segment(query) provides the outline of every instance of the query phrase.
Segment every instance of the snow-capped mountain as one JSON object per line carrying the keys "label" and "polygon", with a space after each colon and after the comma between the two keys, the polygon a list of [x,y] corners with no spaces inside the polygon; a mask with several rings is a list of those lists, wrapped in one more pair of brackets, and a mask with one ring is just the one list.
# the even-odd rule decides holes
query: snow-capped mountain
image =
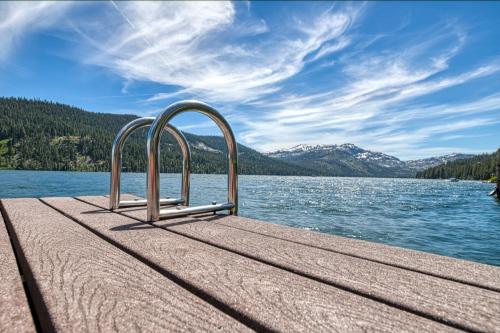
{"label": "snow-capped mountain", "polygon": [[452,153],[452,154],[445,155],[436,157],[432,157],[423,159],[406,161],[406,165],[410,168],[419,171],[432,167],[450,162],[457,160],[470,158],[476,156],[471,154]]}
{"label": "snow-capped mountain", "polygon": [[325,175],[340,176],[368,176],[391,177],[410,177],[414,175],[414,171],[408,168],[404,162],[395,157],[378,152],[374,152],[363,149],[353,144],[348,143],[339,145],[311,145],[303,144],[287,149],[283,149],[268,153],[267,156],[279,159],[306,167],[318,170]]}
{"label": "snow-capped mountain", "polygon": [[416,171],[422,170],[426,168],[460,159],[472,157],[473,155],[460,154],[456,153],[437,157],[433,157],[419,160],[403,161],[393,156],[378,152],[369,151],[349,143],[338,145],[311,145],[303,144],[290,148],[267,153],[267,156],[275,158],[316,170],[325,175],[336,176],[366,176],[389,177],[411,177],[415,175]]}
{"label": "snow-capped mountain", "polygon": [[401,167],[405,166],[405,163],[397,158],[383,153],[366,150],[350,143],[346,143],[339,145],[313,145],[301,144],[288,149],[283,149],[267,153],[268,156],[276,158],[283,158],[281,159],[289,158],[293,156],[301,156],[308,152],[325,153],[338,151],[340,152],[344,152],[352,156],[361,161],[373,162],[385,167]]}

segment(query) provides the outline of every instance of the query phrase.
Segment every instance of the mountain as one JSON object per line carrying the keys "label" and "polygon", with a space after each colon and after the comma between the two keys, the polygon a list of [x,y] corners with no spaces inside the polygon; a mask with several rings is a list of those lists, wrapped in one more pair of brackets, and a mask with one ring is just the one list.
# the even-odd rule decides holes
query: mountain
{"label": "mountain", "polygon": [[[44,101],[19,98],[0,98],[0,168],[46,170],[109,171],[112,142],[116,134],[124,125],[137,117],[130,115],[95,113],[62,104]],[[226,145],[223,137],[213,136],[201,136],[185,133],[192,148],[192,167],[194,173],[226,173]],[[308,175],[319,175],[316,171],[271,158],[243,145],[238,145],[239,153],[239,174]],[[123,151],[123,165],[125,171],[144,172],[146,165],[146,130],[141,130],[129,137]],[[181,172],[180,152],[175,141],[168,134],[161,140],[161,172]]]}
{"label": "mountain", "polygon": [[412,160],[406,161],[406,165],[411,169],[418,171],[420,171],[436,166],[443,164],[447,164],[448,162],[452,162],[458,160],[471,158],[476,155],[469,154],[453,153],[451,154],[445,155],[437,157],[434,157],[416,160]]}
{"label": "mountain", "polygon": [[[94,113],[63,104],[19,98],[0,98],[0,168],[47,170],[108,171],[110,164],[111,145],[115,135],[124,125],[137,117],[132,115]],[[239,143],[239,174],[299,175],[322,176],[413,177],[415,173],[428,167],[461,159],[471,155],[455,154],[404,162],[393,156],[363,149],[352,144],[332,145],[302,145],[265,154],[260,153]],[[193,173],[226,173],[226,144],[221,136],[201,136],[185,133],[192,149]],[[143,172],[146,167],[145,138],[147,130],[140,130],[128,139],[123,152],[123,170],[134,172]],[[161,143],[161,172],[181,172],[180,152],[175,141],[166,134]],[[434,171],[421,177],[435,176]]]}
{"label": "mountain", "polygon": [[358,176],[381,177],[414,177],[417,172],[428,168],[455,161],[474,157],[475,155],[455,153],[441,156],[415,160],[402,161],[393,156],[378,152],[374,152],[360,148],[353,144],[348,143],[339,145],[311,145],[303,144],[287,149],[283,149],[265,154],[268,156],[300,166],[307,166],[315,170],[323,175],[334,176]]}
{"label": "mountain", "polygon": [[283,149],[268,153],[265,155],[303,167],[308,167],[326,176],[394,177],[414,177],[415,171],[411,169],[402,161],[397,158],[383,153],[366,150],[349,143],[338,145],[310,145],[302,144],[289,149]]}
{"label": "mountain", "polygon": [[417,178],[441,179],[454,178],[470,180],[483,180],[488,179],[495,174],[496,163],[500,163],[500,147],[496,153],[479,155],[469,158],[452,161],[420,171],[416,175]]}

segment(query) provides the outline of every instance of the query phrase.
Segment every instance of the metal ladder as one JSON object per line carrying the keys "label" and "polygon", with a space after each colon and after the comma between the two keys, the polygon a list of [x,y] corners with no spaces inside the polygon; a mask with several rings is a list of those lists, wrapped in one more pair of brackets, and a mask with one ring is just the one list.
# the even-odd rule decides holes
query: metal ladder
{"label": "metal ladder", "polygon": [[[141,128],[148,127],[154,122],[155,117],[142,117],[134,120],[123,127],[116,136],[112,146],[111,173],[109,209],[114,210],[120,208],[127,207],[146,206],[148,201],[144,199],[128,200],[120,200],[120,183],[121,177],[122,155],[123,147],[128,137],[135,131]],[[180,204],[189,205],[189,199],[191,164],[191,153],[188,141],[182,133],[174,126],[167,124],[165,128],[176,140],[180,147],[183,157],[182,181],[181,188],[181,199],[171,198],[160,199],[160,205],[171,205]]]}
{"label": "metal ladder", "polygon": [[[229,124],[219,112],[207,104],[197,101],[188,100],[172,104],[156,118],[140,118],[126,125],[117,136],[113,145],[112,162],[110,208],[115,209],[120,207],[131,206],[147,205],[147,221],[157,221],[162,219],[185,216],[196,214],[228,210],[231,215],[238,215],[238,188],[237,173],[238,159],[237,144],[232,130]],[[228,185],[227,202],[218,204],[214,202],[211,204],[199,206],[189,206],[190,155],[189,146],[182,133],[169,124],[174,117],[188,111],[194,111],[206,115],[216,123],[222,132],[226,142],[228,151]],[[148,156],[147,177],[147,200],[136,200],[132,202],[120,201],[120,186],[121,152],[123,144],[128,135],[138,128],[150,126],[147,138],[147,152]],[[181,147],[183,154],[183,166],[182,199],[160,199],[160,186],[159,182],[160,164],[160,139],[165,129],[174,135]],[[169,208],[161,208],[161,205],[178,204],[177,206]]]}

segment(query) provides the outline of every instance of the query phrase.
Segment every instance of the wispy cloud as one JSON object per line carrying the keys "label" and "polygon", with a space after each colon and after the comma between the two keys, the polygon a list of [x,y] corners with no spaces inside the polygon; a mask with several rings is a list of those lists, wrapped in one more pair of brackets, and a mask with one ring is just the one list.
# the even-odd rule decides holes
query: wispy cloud
{"label": "wispy cloud", "polygon": [[[252,43],[244,42],[248,35],[265,34],[270,30],[262,19],[235,23],[235,8],[231,2],[157,2],[153,3],[113,2],[113,9],[119,14],[112,19],[103,20],[89,29],[83,23],[77,26],[90,42],[83,57],[87,62],[109,68],[129,80],[149,81],[176,87],[202,99],[219,102],[243,102],[257,99],[280,90],[279,84],[301,71],[309,55],[314,60],[346,47],[349,41],[343,35],[355,19],[358,11],[354,9],[339,11],[330,10],[313,19],[298,22],[294,27],[282,34],[269,34],[269,37]],[[149,100],[155,101],[172,97],[172,94],[157,94]]]}
{"label": "wispy cloud", "polygon": [[199,122],[195,124],[189,125],[178,125],[177,128],[183,131],[191,131],[203,128],[209,128],[213,129],[217,127],[212,120],[207,120],[207,121]]}
{"label": "wispy cloud", "polygon": [[[338,143],[351,142],[371,149],[384,151],[404,157],[455,148],[466,152],[466,147],[453,147],[450,141],[478,134],[467,134],[471,129],[484,128],[497,123],[500,101],[498,91],[487,89],[471,97],[445,98],[447,92],[478,81],[500,76],[500,56],[457,66],[456,62],[464,52],[471,52],[468,43],[471,38],[466,27],[457,19],[449,19],[410,31],[411,21],[407,16],[390,30],[374,32],[360,28],[371,5],[342,3],[333,5],[326,3],[309,7],[309,12],[295,11],[283,16],[278,24],[255,14],[251,3],[213,2],[110,2],[102,3],[39,2],[35,3],[0,3],[0,63],[8,58],[27,34],[49,28],[63,30],[76,48],[67,51],[74,59],[88,65],[101,67],[123,78],[122,95],[130,97],[137,96],[138,113],[152,114],[171,101],[189,98],[201,99],[220,106],[236,127],[239,139],[255,148],[266,151],[302,143]],[[150,94],[134,91],[135,82],[155,83],[157,89]],[[184,130],[214,127],[202,121],[198,124],[182,124]],[[88,10],[92,8],[92,20],[88,20]]]}
{"label": "wispy cloud", "polygon": [[17,2],[0,2],[0,64],[8,59],[8,58],[21,42],[29,33],[53,26],[57,21],[73,4],[69,2],[62,2],[62,3],[47,1],[36,2],[26,1],[21,1]]}
{"label": "wispy cloud", "polygon": [[[245,141],[264,150],[271,150],[285,146],[291,146],[305,142],[315,144],[330,142],[352,142],[376,150],[390,152],[403,157],[408,156],[442,134],[496,124],[490,113],[500,111],[498,94],[467,102],[462,97],[458,102],[429,105],[418,103],[419,99],[478,79],[500,74],[500,63],[496,60],[486,64],[480,64],[477,68],[454,75],[445,75],[451,61],[465,46],[466,34],[455,26],[451,27],[447,24],[436,33],[422,41],[399,49],[379,50],[375,53],[368,51],[354,59],[347,57],[343,59],[342,75],[347,83],[339,89],[325,89],[317,93],[309,94],[276,96],[272,101],[254,103],[255,107],[267,110],[260,121],[241,116],[248,129],[242,134]],[[470,119],[471,113],[483,113],[483,118]]]}

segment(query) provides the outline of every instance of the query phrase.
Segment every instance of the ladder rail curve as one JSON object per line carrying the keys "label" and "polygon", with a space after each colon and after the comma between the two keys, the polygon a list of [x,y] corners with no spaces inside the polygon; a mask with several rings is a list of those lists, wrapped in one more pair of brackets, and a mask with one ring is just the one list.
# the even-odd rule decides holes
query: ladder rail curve
{"label": "ladder rail curve", "polygon": [[[147,140],[148,161],[147,172],[147,221],[155,221],[159,220],[161,216],[160,212],[159,183],[159,165],[160,147],[159,142],[163,131],[165,127],[175,116],[188,111],[194,111],[206,115],[218,125],[226,141],[228,152],[228,203],[224,204],[214,205],[214,210],[229,210],[230,214],[237,215],[238,209],[238,191],[237,174],[238,156],[236,139],[232,130],[229,124],[226,120],[217,110],[202,102],[191,100],[187,100],[172,104],[158,116],[149,129]],[[187,216],[189,211],[195,212],[197,208],[191,207],[185,210]],[[183,214],[179,212],[177,215]]]}
{"label": "ladder rail curve", "polygon": [[[151,126],[156,119],[153,117],[143,117],[134,120],[124,126],[119,132],[115,138],[112,147],[111,171],[110,194],[110,200],[109,207],[112,211],[121,207],[120,203],[125,204],[120,199],[121,176],[122,156],[123,147],[128,137],[135,131],[139,129]],[[179,145],[182,153],[183,159],[181,190],[181,200],[176,199],[162,200],[162,203],[182,203],[189,207],[190,187],[191,161],[191,152],[188,141],[182,132],[172,125],[166,123],[164,128],[172,135]],[[146,201],[137,201],[135,205],[146,205]],[[131,206],[135,204],[131,202],[126,206]]]}

